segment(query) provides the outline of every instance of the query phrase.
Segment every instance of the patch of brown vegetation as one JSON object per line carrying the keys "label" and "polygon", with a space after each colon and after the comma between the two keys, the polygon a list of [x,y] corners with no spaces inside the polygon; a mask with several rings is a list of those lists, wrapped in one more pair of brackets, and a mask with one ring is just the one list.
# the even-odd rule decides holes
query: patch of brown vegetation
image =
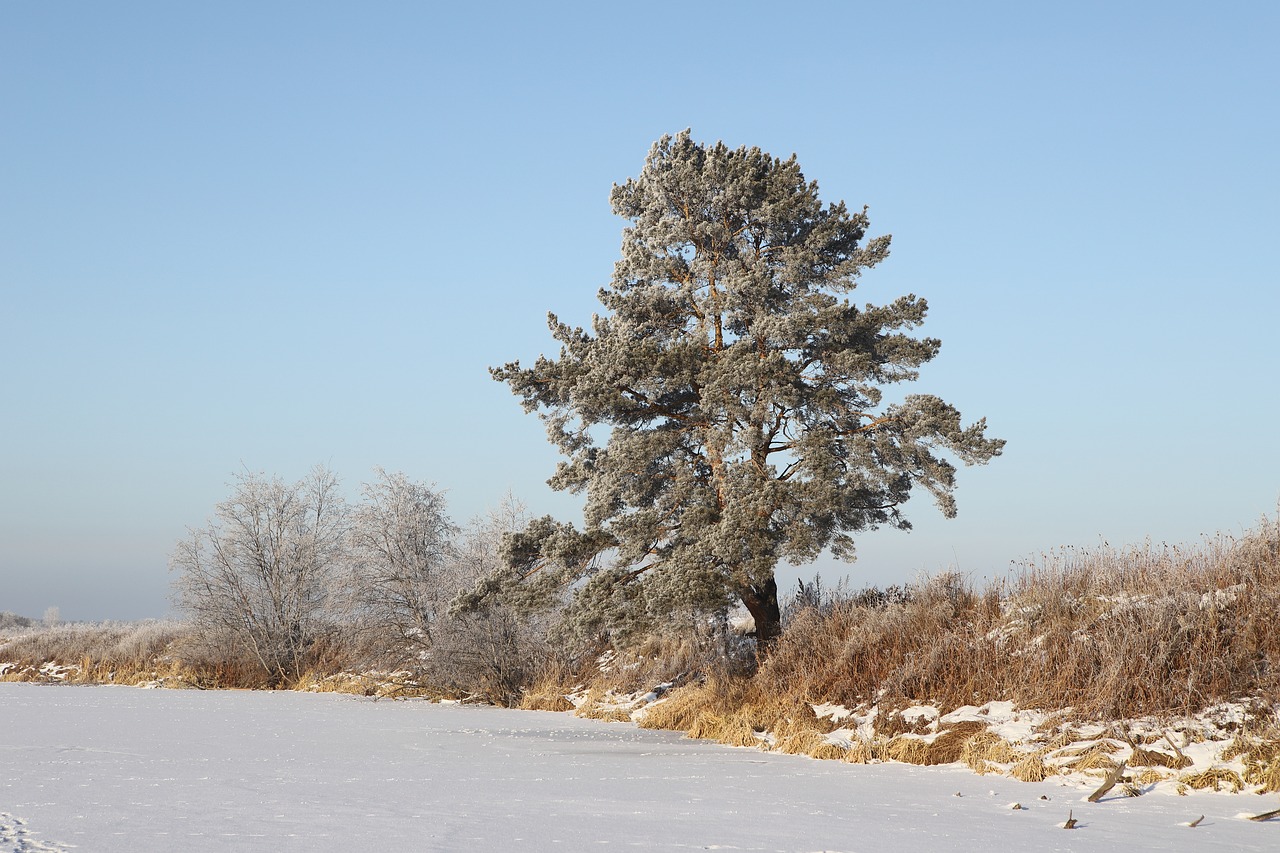
{"label": "patch of brown vegetation", "polygon": [[921,735],[929,733],[931,728],[931,720],[923,716],[913,716],[909,718],[903,715],[901,711],[896,710],[882,711],[873,720],[872,726],[875,733],[890,739],[901,734],[914,734]]}
{"label": "patch of brown vegetation", "polygon": [[888,741],[886,752],[887,758],[891,760],[909,764],[924,765],[930,764],[930,745],[919,737],[908,735],[898,735]]}
{"label": "patch of brown vegetation", "polygon": [[1143,770],[1135,776],[1133,781],[1138,784],[1149,786],[1171,778],[1171,774],[1162,772],[1153,768],[1148,768]]}
{"label": "patch of brown vegetation", "polygon": [[523,693],[519,707],[524,710],[535,710],[559,712],[566,712],[574,710],[574,706],[559,683],[548,683],[544,682],[535,685]]}
{"label": "patch of brown vegetation", "polygon": [[806,754],[813,758],[823,760],[843,760],[848,751],[845,747],[825,740],[813,748]]}
{"label": "patch of brown vegetation", "polygon": [[1121,749],[1123,745],[1104,739],[1087,746],[1059,750],[1055,758],[1069,758],[1074,760],[1064,762],[1062,766],[1077,771],[1099,770],[1109,771],[1115,769],[1120,763],[1112,756]]}
{"label": "patch of brown vegetation", "polygon": [[[1268,664],[1280,658],[1280,632],[1273,630],[1274,614],[1280,610],[1280,519],[1264,519],[1256,529],[1240,537],[1217,537],[1195,547],[1145,545],[1131,548],[1061,549],[1024,565],[1021,576],[978,592],[957,575],[943,575],[894,596],[853,596],[806,609],[793,618],[771,657],[761,667],[756,677],[764,693],[818,698],[852,707],[875,700],[883,707],[903,707],[927,699],[945,710],[970,703],[975,696],[1000,697],[1023,707],[1072,709],[1076,717],[1115,720],[1162,714],[1191,715],[1213,704],[1251,695],[1280,696],[1280,668]],[[889,736],[921,732],[921,725],[890,714],[876,721],[877,732]]]}
{"label": "patch of brown vegetation", "polygon": [[986,725],[979,721],[963,721],[950,726],[942,730],[929,745],[929,764],[946,764],[960,761],[968,743],[976,737],[987,731]]}
{"label": "patch of brown vegetation", "polygon": [[958,759],[980,775],[1000,771],[997,765],[1017,762],[1023,756],[1010,743],[983,726],[965,738]]}
{"label": "patch of brown vegetation", "polygon": [[888,760],[888,742],[877,736],[867,740],[859,739],[854,741],[843,760],[850,763],[864,764]]}
{"label": "patch of brown vegetation", "polygon": [[779,752],[790,754],[809,755],[827,743],[826,738],[820,733],[814,730],[802,730],[780,737],[774,749]]}
{"label": "patch of brown vegetation", "polygon": [[1280,791],[1280,738],[1269,740],[1260,740],[1244,753],[1245,768],[1244,779],[1247,783],[1260,786],[1260,792],[1271,792]]}
{"label": "patch of brown vegetation", "polygon": [[1056,771],[1045,764],[1044,759],[1045,754],[1042,750],[1033,753],[1027,754],[1017,761],[1010,770],[1008,776],[1023,782],[1042,782]]}
{"label": "patch of brown vegetation", "polygon": [[1231,790],[1237,793],[1243,789],[1245,783],[1238,774],[1229,769],[1221,767],[1215,767],[1196,773],[1179,776],[1179,782],[1193,789],[1200,790],[1211,788],[1215,791],[1219,791],[1223,785],[1230,786]]}
{"label": "patch of brown vegetation", "polygon": [[1135,747],[1127,763],[1133,766],[1142,767],[1164,767],[1177,770],[1190,766],[1193,762],[1184,755],[1173,755],[1157,750],[1150,750],[1140,747]]}

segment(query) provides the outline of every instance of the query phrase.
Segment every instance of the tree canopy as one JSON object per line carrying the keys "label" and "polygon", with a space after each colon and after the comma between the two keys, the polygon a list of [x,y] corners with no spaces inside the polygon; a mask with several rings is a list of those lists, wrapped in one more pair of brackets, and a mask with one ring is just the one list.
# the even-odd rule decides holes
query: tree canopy
{"label": "tree canopy", "polygon": [[471,603],[497,593],[538,598],[570,586],[576,591],[570,614],[583,627],[624,634],[660,619],[674,607],[718,607],[738,598],[755,617],[758,642],[765,649],[780,631],[775,568],[779,561],[809,562],[825,549],[852,560],[855,533],[886,526],[909,529],[903,509],[916,487],[927,490],[948,518],[956,513],[954,460],[981,464],[1000,454],[1004,441],[986,437],[984,419],[965,427],[956,408],[934,395],[912,394],[882,405],[883,388],[917,379],[919,368],[937,355],[941,341],[907,334],[925,320],[926,300],[909,293],[883,305],[856,305],[848,298],[864,272],[888,257],[890,236],[868,237],[867,209],[852,212],[841,202],[824,205],[793,156],[785,161],[753,148],[698,144],[687,131],[655,142],[638,177],[612,188],[612,210],[627,221],[611,284],[598,293],[604,308],[587,330],[548,318],[561,352],[524,367],[516,360],[491,371],[546,422],[549,437],[564,456],[549,484],[586,496],[582,529],[544,517],[506,541],[506,570],[476,590]]}

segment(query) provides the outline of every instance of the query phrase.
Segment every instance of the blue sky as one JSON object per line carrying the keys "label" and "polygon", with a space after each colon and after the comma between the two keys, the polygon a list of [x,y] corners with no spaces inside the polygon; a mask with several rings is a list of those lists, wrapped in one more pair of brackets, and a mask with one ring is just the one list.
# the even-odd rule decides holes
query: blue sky
{"label": "blue sky", "polygon": [[169,613],[167,555],[188,526],[203,525],[238,469],[298,477],[318,461],[338,471],[353,496],[376,464],[447,488],[454,516],[463,521],[512,492],[536,511],[574,517],[579,503],[544,486],[557,460],[538,421],[487,375],[487,366],[554,351],[544,314],[587,323],[618,253],[622,223],[609,212],[609,188],[637,173],[653,140],[690,126],[696,138],[796,155],[826,200],[869,206],[873,234],[893,234],[893,256],[865,276],[855,299],[879,303],[913,291],[931,302],[924,332],[945,342],[915,390],[939,394],[1010,442],[1002,459],[961,473],[958,519],[944,521],[924,495],[911,503],[916,530],[864,535],[857,564],[821,563],[825,577],[884,585],[951,568],[983,578],[1054,546],[1197,541],[1203,534],[1239,532],[1276,509],[1280,491],[1276,236],[1279,232],[1280,8],[1268,3],[829,3],[429,4],[423,3],[7,3],[0,11],[0,366],[0,609],[35,615],[54,605],[69,619],[141,618]]}

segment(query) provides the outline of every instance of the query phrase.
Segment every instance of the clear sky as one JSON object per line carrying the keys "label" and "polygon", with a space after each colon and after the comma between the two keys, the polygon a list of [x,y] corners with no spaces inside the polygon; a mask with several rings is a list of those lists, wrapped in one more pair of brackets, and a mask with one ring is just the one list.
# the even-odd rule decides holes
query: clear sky
{"label": "clear sky", "polygon": [[169,613],[167,557],[187,527],[204,524],[239,469],[299,478],[315,462],[332,466],[353,496],[376,464],[445,487],[461,522],[512,492],[534,510],[574,518],[579,502],[544,485],[557,460],[539,422],[487,374],[487,366],[554,351],[544,314],[586,324],[618,254],[622,226],[607,204],[610,186],[638,173],[652,141],[690,126],[696,138],[796,155],[826,200],[869,206],[873,234],[893,234],[893,256],[865,276],[854,299],[879,303],[913,291],[931,302],[923,332],[945,343],[915,389],[941,395],[1009,444],[991,466],[961,470],[958,519],[945,521],[924,494],[910,504],[916,530],[867,533],[854,566],[823,562],[823,576],[885,585],[954,567],[981,578],[1054,546],[1197,541],[1204,533],[1237,533],[1276,510],[1280,488],[1277,236],[1280,232],[1280,6],[1269,2],[889,3],[309,3],[3,3],[0,19],[0,609],[36,616],[56,605],[66,619],[141,618]]}

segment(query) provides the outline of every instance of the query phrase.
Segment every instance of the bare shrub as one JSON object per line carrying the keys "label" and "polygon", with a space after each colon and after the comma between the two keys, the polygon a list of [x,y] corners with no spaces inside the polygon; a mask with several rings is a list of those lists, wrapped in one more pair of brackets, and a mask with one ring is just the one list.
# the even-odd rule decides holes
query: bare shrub
{"label": "bare shrub", "polygon": [[313,646],[332,628],[339,581],[346,557],[347,507],[338,493],[336,476],[318,465],[307,478],[293,484],[249,472],[238,477],[231,497],[217,506],[213,522],[178,543],[169,563],[178,576],[174,586],[177,604],[188,614],[197,632],[212,643],[223,644],[256,660],[271,683],[283,684],[296,679],[313,664]]}
{"label": "bare shrub", "polygon": [[444,606],[499,567],[503,537],[526,524],[527,518],[523,505],[509,497],[486,515],[472,521],[452,546],[439,577],[439,598],[429,648],[422,650],[413,664],[420,677],[441,693],[462,698],[475,698],[509,706],[521,705],[525,693],[539,683],[544,693],[550,680],[563,679],[582,668],[582,649],[554,644],[549,637],[558,617],[554,605],[536,610],[515,607],[498,598],[472,609]]}
{"label": "bare shrub", "polygon": [[380,635],[387,649],[397,649],[410,657],[432,646],[433,628],[456,591],[458,580],[450,576],[453,538],[457,531],[447,515],[443,492],[430,485],[412,482],[405,475],[376,469],[377,481],[363,487],[363,501],[351,514],[350,541],[350,586],[355,613],[366,629]]}
{"label": "bare shrub", "polygon": [[539,619],[496,605],[481,612],[448,617],[435,633],[435,642],[417,665],[422,677],[436,690],[455,697],[480,699],[506,706],[519,706],[525,689],[537,683],[556,660],[557,655],[546,639],[546,627]]}

